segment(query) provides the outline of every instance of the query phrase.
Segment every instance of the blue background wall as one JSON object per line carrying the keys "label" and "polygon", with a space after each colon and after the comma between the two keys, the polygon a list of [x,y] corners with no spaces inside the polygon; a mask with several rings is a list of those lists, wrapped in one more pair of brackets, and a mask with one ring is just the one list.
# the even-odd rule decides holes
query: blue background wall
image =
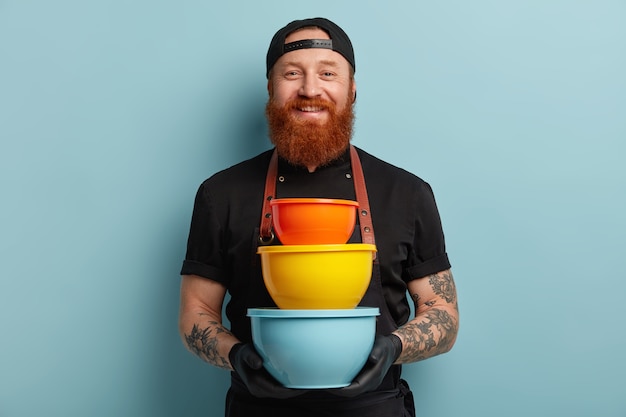
{"label": "blue background wall", "polygon": [[405,375],[415,390],[421,416],[626,416],[624,377],[626,373],[625,297],[626,169],[623,160],[626,149],[626,3],[622,1],[338,1],[329,3],[273,1],[164,1],[0,0],[0,416],[222,416],[228,373],[206,366],[185,351],[177,335],[178,273],[184,253],[194,193],[200,182],[216,171],[268,148],[262,109],[265,102],[264,53],[275,30],[292,19],[324,15],[340,23],[352,37],[357,55],[358,104],[355,144],[417,174],[433,184],[441,211],[459,292],[463,326],[455,349],[447,355],[406,367]]}

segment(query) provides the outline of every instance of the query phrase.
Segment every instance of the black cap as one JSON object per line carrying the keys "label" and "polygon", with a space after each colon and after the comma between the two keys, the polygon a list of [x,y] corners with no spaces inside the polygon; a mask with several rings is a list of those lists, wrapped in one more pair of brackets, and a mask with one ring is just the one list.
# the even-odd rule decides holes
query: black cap
{"label": "black cap", "polygon": [[[319,48],[330,49],[339,53],[347,60],[355,71],[355,63],[353,47],[348,35],[337,25],[326,18],[313,18],[293,21],[278,31],[273,37],[268,50],[266,58],[266,76],[269,77],[269,72],[279,58],[284,54],[293,50],[309,48]],[[312,26],[319,27],[328,33],[330,39],[301,40],[285,45],[285,38],[290,34],[299,29]]]}

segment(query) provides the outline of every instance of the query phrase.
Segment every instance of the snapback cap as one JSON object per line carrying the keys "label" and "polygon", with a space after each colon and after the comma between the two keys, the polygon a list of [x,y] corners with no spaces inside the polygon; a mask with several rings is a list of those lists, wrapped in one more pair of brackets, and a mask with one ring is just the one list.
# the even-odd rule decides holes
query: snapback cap
{"label": "snapback cap", "polygon": [[[355,72],[356,71],[353,47],[347,34],[337,25],[328,19],[320,17],[293,21],[278,31],[272,39],[266,57],[266,77],[268,77],[271,69],[279,58],[286,53],[299,49],[318,48],[330,49],[339,53],[349,62]],[[301,40],[287,44],[285,44],[285,38],[290,34],[299,29],[312,26],[318,27],[328,33],[330,39],[313,39]]]}

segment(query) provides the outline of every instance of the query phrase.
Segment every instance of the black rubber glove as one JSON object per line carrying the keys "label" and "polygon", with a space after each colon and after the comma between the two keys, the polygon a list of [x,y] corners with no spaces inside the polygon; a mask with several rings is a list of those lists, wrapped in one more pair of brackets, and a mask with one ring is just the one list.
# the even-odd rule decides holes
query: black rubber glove
{"label": "black rubber glove", "polygon": [[349,386],[329,391],[333,394],[346,397],[354,397],[363,393],[374,390],[379,387],[392,364],[396,361],[402,351],[402,342],[396,335],[392,334],[386,336],[377,335],[373,347],[366,363],[362,369]]}
{"label": "black rubber glove", "polygon": [[231,349],[229,353],[229,359],[233,368],[243,381],[252,395],[260,397],[284,399],[294,397],[303,394],[309,390],[294,389],[286,388],[273,378],[263,367],[263,361],[251,344],[236,343]]}

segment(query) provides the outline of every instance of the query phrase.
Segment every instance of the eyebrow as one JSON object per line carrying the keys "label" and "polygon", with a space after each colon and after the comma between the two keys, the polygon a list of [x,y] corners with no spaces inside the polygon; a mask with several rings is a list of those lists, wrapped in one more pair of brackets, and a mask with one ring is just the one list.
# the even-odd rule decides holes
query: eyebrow
{"label": "eyebrow", "polygon": [[[331,60],[323,60],[319,61],[319,63],[325,66],[338,67],[339,65],[337,61]],[[302,64],[296,61],[288,61],[283,64],[286,66],[299,66]]]}
{"label": "eyebrow", "polygon": [[323,60],[319,62],[324,65],[336,67],[340,65],[338,63],[337,61],[329,60]]}

